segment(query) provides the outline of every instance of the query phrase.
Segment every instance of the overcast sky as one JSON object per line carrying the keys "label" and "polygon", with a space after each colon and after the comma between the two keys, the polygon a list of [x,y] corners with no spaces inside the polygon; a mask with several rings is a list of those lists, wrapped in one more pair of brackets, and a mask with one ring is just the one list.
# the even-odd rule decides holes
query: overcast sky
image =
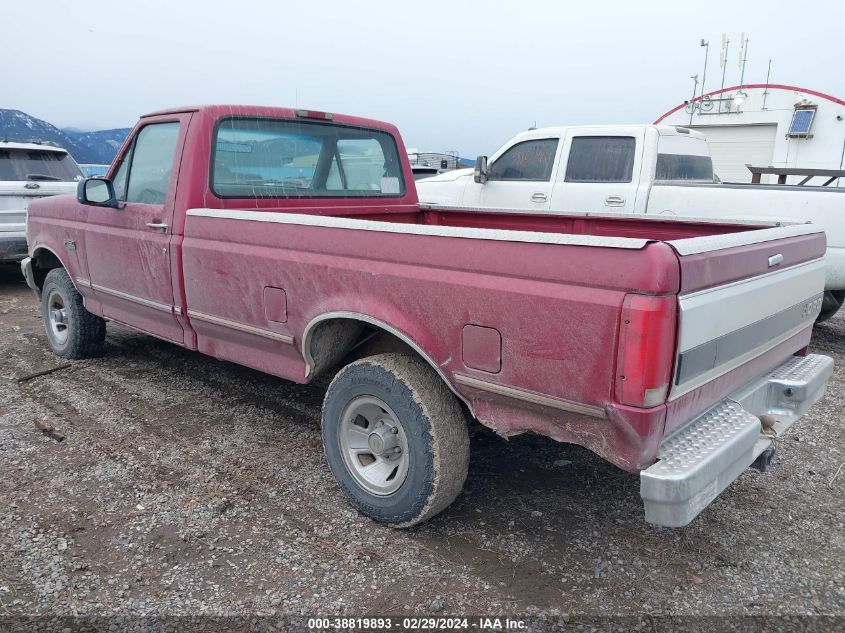
{"label": "overcast sky", "polygon": [[93,129],[131,126],[141,113],[164,107],[202,103],[248,103],[307,107],[387,120],[398,125],[407,145],[425,151],[459,150],[464,157],[493,151],[513,134],[534,125],[649,122],[692,94],[692,74],[701,73],[704,57],[699,38],[711,40],[707,89],[720,87],[719,50],[723,30],[731,37],[726,85],[739,84],[738,41],[743,30],[750,39],[745,83],[765,81],[768,60],[773,59],[771,81],[802,86],[845,98],[845,5],[842,1],[778,2],[704,0],[667,2],[654,0],[551,2],[524,0],[510,2],[350,0],[346,1],[198,0],[43,1],[5,0],[3,10],[4,55],[0,56],[0,107],[19,109],[62,127]]}

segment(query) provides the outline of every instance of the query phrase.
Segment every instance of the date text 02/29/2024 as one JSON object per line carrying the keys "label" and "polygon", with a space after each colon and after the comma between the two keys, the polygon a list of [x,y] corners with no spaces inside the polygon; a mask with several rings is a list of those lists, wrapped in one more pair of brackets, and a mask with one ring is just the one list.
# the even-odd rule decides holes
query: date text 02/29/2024
{"label": "date text 02/29/2024", "polygon": [[481,630],[524,630],[527,625],[523,620],[504,617],[490,617],[483,616],[474,618],[462,617],[365,617],[355,618],[351,617],[335,618],[310,618],[307,623],[307,628],[312,631],[329,630],[389,630],[393,629],[410,630],[468,630],[472,629]]}

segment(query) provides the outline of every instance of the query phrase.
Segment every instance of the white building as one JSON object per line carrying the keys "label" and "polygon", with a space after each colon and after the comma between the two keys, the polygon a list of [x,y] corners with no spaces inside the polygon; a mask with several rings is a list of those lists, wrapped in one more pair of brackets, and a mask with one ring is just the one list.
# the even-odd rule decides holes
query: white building
{"label": "white building", "polygon": [[[661,116],[654,122],[693,128],[705,134],[711,149],[715,171],[724,182],[750,182],[753,176],[746,166],[841,170],[845,167],[845,100],[813,90],[779,84],[752,84],[714,91],[678,105]],[[804,177],[789,175],[787,182],[796,185]],[[777,182],[776,175],[762,175],[762,182]],[[845,177],[832,182],[831,186],[845,187]],[[828,179],[816,177],[808,184],[822,184]]]}

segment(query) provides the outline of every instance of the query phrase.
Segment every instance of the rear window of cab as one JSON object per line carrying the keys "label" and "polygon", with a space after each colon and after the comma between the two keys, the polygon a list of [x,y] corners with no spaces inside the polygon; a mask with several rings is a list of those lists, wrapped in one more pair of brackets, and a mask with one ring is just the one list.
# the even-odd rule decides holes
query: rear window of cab
{"label": "rear window of cab", "polygon": [[382,131],[323,122],[245,117],[226,117],[218,122],[214,134],[210,180],[212,191],[221,198],[400,197],[405,194],[406,188],[395,140],[391,134]]}

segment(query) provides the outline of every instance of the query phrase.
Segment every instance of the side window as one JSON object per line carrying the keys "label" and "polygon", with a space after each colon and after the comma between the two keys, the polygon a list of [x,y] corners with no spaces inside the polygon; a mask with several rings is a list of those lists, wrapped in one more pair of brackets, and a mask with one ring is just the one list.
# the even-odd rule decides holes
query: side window
{"label": "side window", "polygon": [[[149,124],[141,129],[136,138],[131,152],[118,169],[115,180],[116,193],[120,199],[121,192],[125,193],[124,201],[151,204],[163,204],[166,198],[179,131],[179,122]],[[129,170],[124,179],[124,184],[118,182],[125,170]]]}
{"label": "side window", "polygon": [[558,143],[558,139],[541,139],[521,142],[511,147],[495,160],[490,167],[488,176],[488,180],[545,181],[550,180]]}
{"label": "side window", "polygon": [[128,170],[129,165],[131,162],[132,152],[134,148],[134,142],[128,147],[124,156],[121,161],[113,180],[117,200],[126,201],[126,190]]}
{"label": "side window", "polygon": [[568,159],[565,178],[566,182],[621,183],[631,182],[633,169],[636,142],[633,137],[611,137],[607,136],[597,137],[582,136],[573,138]]}

